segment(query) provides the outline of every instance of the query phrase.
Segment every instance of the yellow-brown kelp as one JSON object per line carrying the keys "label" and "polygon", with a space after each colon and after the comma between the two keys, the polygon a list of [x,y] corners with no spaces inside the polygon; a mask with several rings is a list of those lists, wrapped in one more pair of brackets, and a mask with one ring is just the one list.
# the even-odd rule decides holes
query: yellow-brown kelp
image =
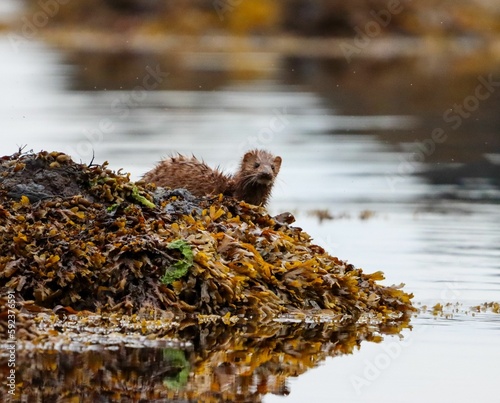
{"label": "yellow-brown kelp", "polygon": [[[22,349],[17,352],[17,376],[23,383],[17,388],[19,401],[97,401],[105,395],[109,401],[156,401],[170,399],[178,401],[229,402],[259,402],[264,395],[269,393],[283,395],[288,393],[287,378],[298,376],[327,358],[351,353],[359,348],[362,341],[380,341],[379,333],[383,328],[366,324],[338,328],[328,323],[312,324],[270,322],[266,324],[247,324],[228,326],[222,324],[186,325],[182,328],[172,329],[165,334],[165,339],[156,339],[156,344],[115,343],[112,348],[104,343],[90,348],[65,341],[66,349],[61,348],[61,342],[45,349]],[[8,369],[0,357],[0,376],[6,377]],[[187,345],[174,340],[190,340]],[[0,392],[5,392],[5,383],[0,386]]]}
{"label": "yellow-brown kelp", "polygon": [[77,311],[86,310],[98,313],[140,314],[144,317],[168,314],[180,319],[192,316],[217,315],[233,322],[243,319],[271,320],[281,315],[328,317],[346,323],[361,321],[384,323],[407,320],[412,312],[411,295],[394,286],[382,286],[376,282],[384,278],[382,273],[364,274],[362,270],[329,255],[320,247],[312,244],[309,236],[300,229],[269,216],[264,209],[228,198],[195,198],[185,191],[156,189],[152,185],[131,182],[127,174],[112,172],[103,165],[76,164],[65,154],[55,152],[19,153],[0,159],[0,294],[5,295],[8,290],[14,290],[18,304],[33,299],[34,305],[52,309],[58,306]]}

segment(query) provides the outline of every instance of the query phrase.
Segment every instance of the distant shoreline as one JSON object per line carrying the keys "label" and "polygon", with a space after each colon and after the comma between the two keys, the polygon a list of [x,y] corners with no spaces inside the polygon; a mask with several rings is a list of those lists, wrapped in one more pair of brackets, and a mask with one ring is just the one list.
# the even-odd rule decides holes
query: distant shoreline
{"label": "distant shoreline", "polygon": [[[189,53],[194,52],[223,53],[276,53],[287,56],[307,57],[346,58],[356,59],[373,58],[387,59],[405,57],[442,56],[463,56],[479,54],[487,59],[500,61],[500,37],[418,37],[387,35],[369,39],[362,46],[357,46],[354,37],[340,38],[309,38],[287,35],[257,36],[209,35],[198,36],[194,35],[151,34],[129,32],[125,33],[81,29],[55,28],[46,28],[40,34],[40,38],[63,49],[86,51],[155,53],[160,52],[170,52]],[[16,31],[10,31],[17,35]],[[3,32],[9,35],[8,31]]]}

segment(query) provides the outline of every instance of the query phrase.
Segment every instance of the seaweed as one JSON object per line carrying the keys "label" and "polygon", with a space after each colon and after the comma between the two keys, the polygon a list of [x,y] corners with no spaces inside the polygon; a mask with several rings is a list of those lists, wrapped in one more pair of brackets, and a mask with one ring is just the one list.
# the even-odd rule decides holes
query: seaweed
{"label": "seaweed", "polygon": [[76,163],[63,153],[42,151],[38,153],[20,153],[0,158],[0,293],[15,292],[18,303],[27,302],[39,308],[55,309],[59,307],[77,312],[139,314],[147,318],[169,315],[178,319],[193,317],[204,320],[214,314],[229,323],[241,320],[271,321],[277,318],[291,318],[374,323],[406,322],[415,310],[411,302],[412,295],[403,291],[401,286],[381,286],[382,273],[365,274],[361,269],[328,254],[325,250],[311,242],[310,235],[293,225],[293,216],[288,213],[273,218],[263,208],[222,196],[197,198],[183,190],[161,191],[151,184],[130,181],[129,174],[111,171],[106,164],[89,166]]}
{"label": "seaweed", "polygon": [[180,251],[183,257],[183,258],[179,260],[168,268],[165,273],[160,280],[163,284],[168,285],[185,275],[193,264],[193,252],[189,244],[185,240],[180,239],[172,242],[166,246],[169,249],[176,249]]}
{"label": "seaweed", "polygon": [[133,186],[132,191],[132,198],[133,198],[140,203],[145,206],[150,208],[154,208],[156,207],[154,203],[150,201],[145,197],[141,195],[140,194],[138,188],[135,186]]}
{"label": "seaweed", "polygon": [[170,375],[164,378],[163,381],[164,386],[170,389],[180,389],[186,386],[188,379],[190,371],[190,366],[189,362],[186,358],[185,352],[179,349],[169,349],[163,349],[163,358],[169,362],[170,366],[174,367],[178,370],[174,375]]}

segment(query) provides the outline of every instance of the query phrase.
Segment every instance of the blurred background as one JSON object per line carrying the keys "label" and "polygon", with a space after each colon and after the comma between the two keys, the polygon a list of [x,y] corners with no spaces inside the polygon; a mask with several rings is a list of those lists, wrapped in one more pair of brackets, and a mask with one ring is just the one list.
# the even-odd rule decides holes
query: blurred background
{"label": "blurred background", "polygon": [[[3,154],[13,154],[19,147],[65,151],[78,161],[109,161],[112,169],[123,168],[136,181],[160,159],[175,152],[193,154],[232,173],[246,149],[265,148],[283,157],[283,164],[269,209],[271,213],[294,212],[298,224],[333,254],[371,272],[381,268],[390,282],[405,282],[420,304],[457,301],[465,305],[500,299],[500,3],[496,0],[345,1],[327,0],[2,0],[0,4],[0,125]],[[498,321],[476,319],[480,324],[452,330],[465,336],[452,344],[446,327],[425,337],[425,348],[408,353],[413,379],[415,401],[439,401],[425,398],[444,368],[458,372],[448,380],[453,393],[447,401],[492,401],[494,383],[483,354],[468,341],[482,337],[482,348],[499,346],[490,328],[498,328]],[[475,392],[456,380],[462,377],[460,355],[465,349],[473,355]],[[309,379],[296,392],[321,399],[329,392]],[[348,379],[338,391],[342,401],[357,401]],[[436,360],[432,347],[438,348],[443,363],[428,369],[427,360]],[[409,368],[391,367],[395,380]],[[330,378],[332,369],[327,365],[318,373]],[[349,361],[350,370],[356,372],[356,361]]]}
{"label": "blurred background", "polygon": [[[500,181],[499,155],[500,5],[495,1],[413,1],[255,0],[196,0],[177,2],[165,0],[3,0],[0,9],[2,71],[2,126],[10,141],[4,143],[4,153],[13,152],[16,144],[25,144],[30,148],[59,148],[86,162],[94,153],[99,160],[108,159],[132,172],[136,179],[158,159],[174,151],[194,153],[231,170],[244,150],[255,146],[281,153],[290,163],[284,174],[297,173],[287,179],[287,200],[310,201],[309,186],[325,188],[337,182],[334,173],[348,169],[344,159],[356,160],[353,173],[368,173],[372,180],[377,171],[383,180],[376,185],[365,176],[358,182],[361,194],[369,184],[383,194],[418,192],[419,183],[437,184],[447,196],[498,200]],[[318,183],[297,183],[293,178],[302,173],[315,177],[324,172]],[[336,199],[339,192],[323,190],[323,196]],[[431,139],[435,129],[441,142]]]}

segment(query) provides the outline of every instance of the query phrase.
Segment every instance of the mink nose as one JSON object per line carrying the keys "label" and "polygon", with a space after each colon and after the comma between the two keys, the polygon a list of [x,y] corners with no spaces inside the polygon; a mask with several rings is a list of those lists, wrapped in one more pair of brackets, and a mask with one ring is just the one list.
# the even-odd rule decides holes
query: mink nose
{"label": "mink nose", "polygon": [[272,180],[273,176],[271,171],[267,170],[265,172],[261,172],[259,175],[260,178],[263,179],[268,180]]}
{"label": "mink nose", "polygon": [[273,176],[272,173],[268,172],[261,172],[258,176],[258,182],[263,184],[268,185],[273,180]]}

